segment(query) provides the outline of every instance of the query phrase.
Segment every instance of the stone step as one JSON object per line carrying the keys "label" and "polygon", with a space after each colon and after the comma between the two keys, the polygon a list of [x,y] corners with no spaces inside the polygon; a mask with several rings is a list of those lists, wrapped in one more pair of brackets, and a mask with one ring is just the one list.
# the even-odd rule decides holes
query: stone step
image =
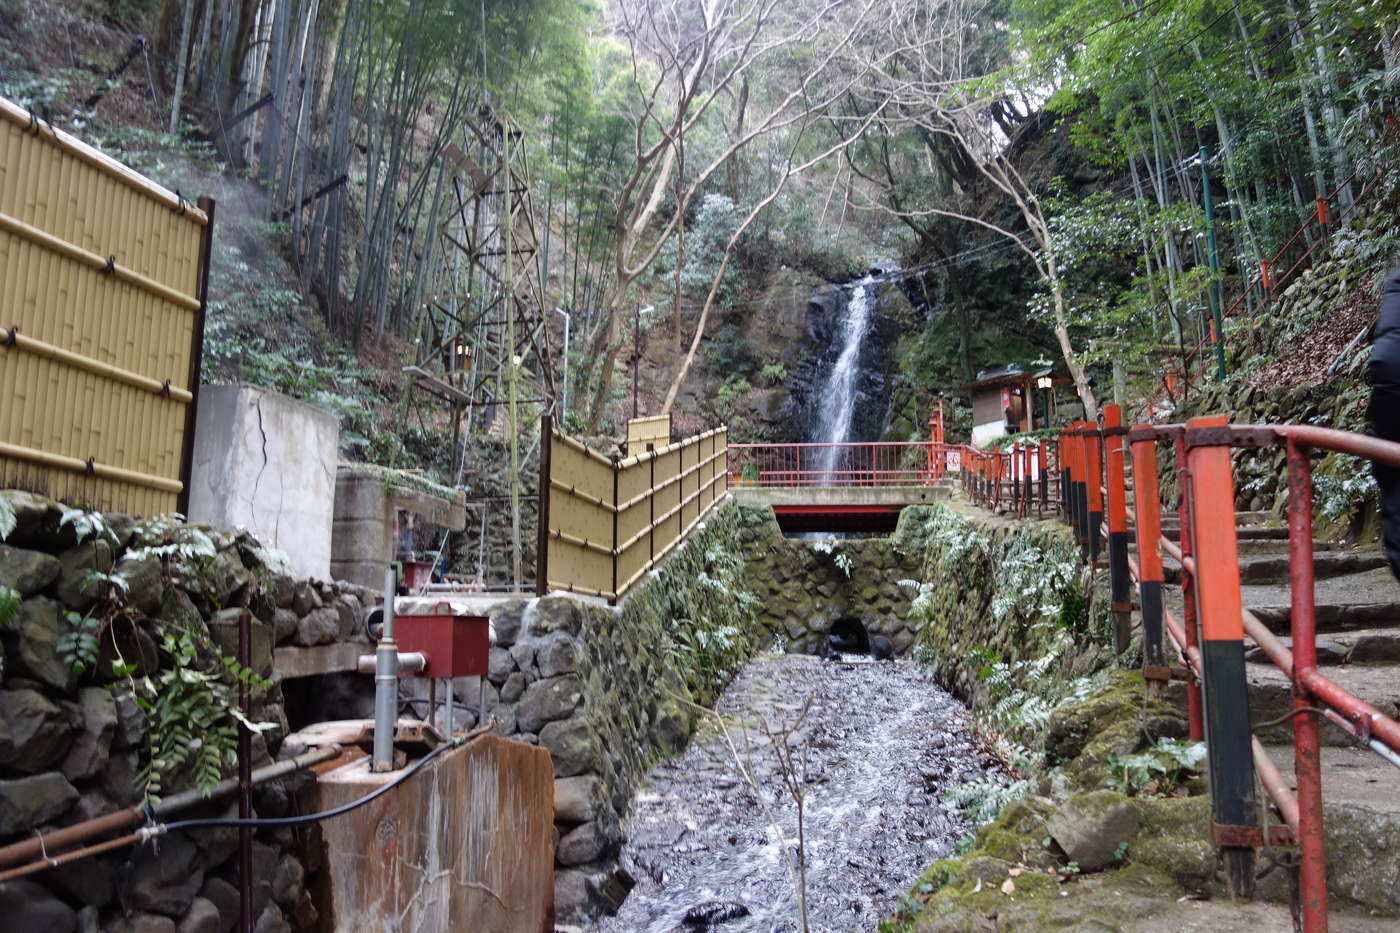
{"label": "stone step", "polygon": [[[1287,744],[1292,741],[1293,727],[1289,720],[1260,728],[1259,724],[1277,720],[1292,709],[1292,688],[1288,677],[1279,669],[1271,664],[1252,664],[1245,667],[1248,680],[1251,719],[1261,740],[1267,744]],[[1371,664],[1352,664],[1329,667],[1324,674],[1351,694],[1370,704],[1392,718],[1400,717],[1400,664],[1375,663]],[[1355,740],[1348,734],[1324,718],[1321,722],[1322,741],[1329,746],[1355,746]],[[1400,780],[1400,771],[1391,776]]]}
{"label": "stone step", "polygon": [[[1400,662],[1400,627],[1386,628],[1358,629],[1344,632],[1331,633],[1318,637],[1316,643],[1319,665],[1328,666],[1355,663]],[[1247,651],[1246,660],[1253,663],[1272,664],[1270,660],[1260,647],[1256,646]],[[1291,638],[1285,635],[1280,640],[1291,649]]]}
{"label": "stone step", "polygon": [[[1318,578],[1314,586],[1317,631],[1330,633],[1370,629],[1394,628],[1400,625],[1400,586],[1387,566],[1382,565],[1369,570]],[[1278,634],[1286,634],[1289,630],[1291,597],[1289,587],[1284,583],[1257,583],[1243,585],[1241,589],[1244,605],[1255,613],[1265,625]]]}
{"label": "stone step", "polygon": [[[1356,549],[1319,551],[1314,554],[1314,575],[1318,580],[1387,567],[1385,555],[1375,548]],[[1246,584],[1288,583],[1290,562],[1286,547],[1275,547],[1263,552],[1253,550],[1242,553],[1239,562],[1241,583]],[[1167,582],[1176,584],[1180,579],[1180,566],[1170,555],[1163,558],[1164,572]]]}
{"label": "stone step", "polygon": [[[1394,917],[1400,910],[1400,894],[1393,881],[1400,873],[1400,795],[1394,793],[1400,770],[1368,749],[1352,747],[1325,747],[1321,748],[1324,815],[1331,929],[1347,931],[1393,930],[1400,927]],[[1257,898],[1288,904],[1290,897],[1288,872],[1274,871],[1261,878]],[[1290,744],[1268,745],[1266,750],[1289,786],[1296,790],[1294,751]],[[1372,917],[1348,916],[1347,911],[1359,908]],[[1291,923],[1276,928],[1290,930]],[[1268,925],[1257,929],[1276,929]]]}

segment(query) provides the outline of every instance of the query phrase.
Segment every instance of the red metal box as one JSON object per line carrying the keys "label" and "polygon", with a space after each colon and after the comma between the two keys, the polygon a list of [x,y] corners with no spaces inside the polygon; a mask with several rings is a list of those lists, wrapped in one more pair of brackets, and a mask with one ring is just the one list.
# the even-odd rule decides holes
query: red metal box
{"label": "red metal box", "polygon": [[427,658],[427,667],[418,676],[434,678],[488,675],[490,641],[489,622],[486,616],[454,615],[447,603],[439,603],[433,614],[397,616],[395,620],[395,636],[400,652],[423,652]]}

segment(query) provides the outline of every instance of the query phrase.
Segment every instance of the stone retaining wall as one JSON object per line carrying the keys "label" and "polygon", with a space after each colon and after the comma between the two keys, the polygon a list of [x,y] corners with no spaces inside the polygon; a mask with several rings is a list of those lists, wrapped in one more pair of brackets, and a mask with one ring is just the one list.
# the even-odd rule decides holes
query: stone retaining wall
{"label": "stone retaining wall", "polygon": [[[640,779],[658,758],[681,751],[697,723],[697,707],[707,706],[759,643],[739,557],[739,515],[733,504],[719,507],[660,567],[632,590],[618,607],[562,593],[501,604],[490,612],[495,637],[484,692],[484,709],[497,734],[543,747],[551,753],[555,777],[556,913],[563,920],[576,920],[616,908],[630,887],[625,874],[616,870],[626,816]],[[483,694],[479,677],[454,681],[456,698],[474,708]],[[420,680],[408,683],[415,696],[427,697],[427,685]],[[476,724],[473,712],[459,709],[456,723]]]}
{"label": "stone retaining wall", "polygon": [[869,634],[889,637],[897,653],[904,654],[916,643],[916,631],[909,622],[910,606],[916,587],[899,582],[916,579],[920,565],[918,553],[899,546],[891,537],[836,539],[829,541],[784,538],[769,507],[740,507],[742,530],[741,547],[746,559],[746,581],[759,600],[758,625],[789,651],[807,653],[823,650],[832,624],[841,618],[859,619]]}
{"label": "stone retaining wall", "polygon": [[[133,688],[172,664],[162,644],[167,634],[190,633],[202,669],[215,669],[214,651],[236,654],[238,617],[245,609],[253,612],[253,669],[270,678],[273,645],[312,645],[363,639],[363,611],[378,595],[349,585],[294,579],[272,570],[273,559],[251,535],[171,522],[140,523],[122,515],[78,513],[30,493],[6,492],[16,523],[0,545],[0,582],[21,600],[0,634],[0,845],[142,802],[138,773],[149,758],[147,716],[133,698]],[[0,916],[6,929],[212,933],[231,930],[237,921],[237,832],[231,829],[165,835],[158,847],[128,848],[0,885]],[[292,832],[260,829],[255,836],[257,930],[263,933],[315,927],[316,911],[304,882],[310,866],[297,857]],[[279,685],[255,700],[254,719],[275,724],[254,739],[255,767],[295,750],[280,747],[288,725]],[[97,658],[77,670],[63,640],[81,619],[98,620]],[[265,784],[254,795],[255,814],[269,818],[288,814],[297,780]],[[236,815],[236,804],[229,797],[184,815]],[[161,789],[166,795],[193,785],[192,773],[169,774]],[[113,660],[135,665],[134,680],[113,675]],[[122,580],[114,586],[94,573]]]}

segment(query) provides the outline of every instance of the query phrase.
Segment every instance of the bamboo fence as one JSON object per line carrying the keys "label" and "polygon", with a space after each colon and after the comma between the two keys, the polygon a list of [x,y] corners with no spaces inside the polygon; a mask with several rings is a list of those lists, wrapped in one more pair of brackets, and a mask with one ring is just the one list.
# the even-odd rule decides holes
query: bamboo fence
{"label": "bamboo fence", "polygon": [[212,221],[212,200],[195,206],[11,102],[0,97],[0,399],[0,487],[29,488],[61,500],[141,515],[183,510],[188,482]]}

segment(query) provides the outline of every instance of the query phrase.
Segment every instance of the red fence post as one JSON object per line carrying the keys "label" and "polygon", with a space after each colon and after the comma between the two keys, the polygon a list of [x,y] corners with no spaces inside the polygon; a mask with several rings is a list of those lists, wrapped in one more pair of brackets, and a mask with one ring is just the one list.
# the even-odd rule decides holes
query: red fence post
{"label": "red fence post", "polygon": [[1245,672],[1242,612],[1235,519],[1234,490],[1228,433],[1213,430],[1228,425],[1225,415],[1188,421],[1185,440],[1191,473],[1191,506],[1198,606],[1202,629],[1202,651],[1213,826],[1213,835],[1222,852],[1228,889],[1233,897],[1251,898],[1255,887],[1255,847],[1259,842],[1247,683]]}
{"label": "red fence post", "polygon": [[1159,543],[1161,532],[1160,497],[1156,457],[1155,430],[1149,425],[1137,425],[1127,434],[1131,449],[1134,489],[1135,520],[1139,568],[1139,589],[1143,632],[1144,674],[1149,683],[1162,683],[1170,678],[1170,672],[1166,665],[1163,641],[1163,612],[1162,591],[1164,576]]}
{"label": "red fence post", "polygon": [[1085,450],[1085,479],[1088,496],[1087,500],[1088,534],[1091,561],[1097,562],[1101,547],[1100,540],[1100,530],[1102,526],[1104,506],[1102,484],[1102,435],[1097,425],[1086,423]]}
{"label": "red fence post", "polygon": [[1286,443],[1291,610],[1290,617],[1293,658],[1293,722],[1295,746],[1295,767],[1299,815],[1297,839],[1301,852],[1298,880],[1304,932],[1323,933],[1328,929],[1325,846],[1318,723],[1311,709],[1315,703],[1302,681],[1302,673],[1317,668],[1312,521],[1312,496],[1309,454],[1290,437]]}
{"label": "red fence post", "polygon": [[1115,652],[1121,656],[1128,650],[1131,634],[1131,584],[1128,565],[1128,540],[1126,506],[1125,450],[1124,438],[1127,430],[1122,426],[1122,408],[1116,404],[1104,406],[1104,436],[1109,545],[1108,549],[1111,605],[1115,626]]}
{"label": "red fence post", "polygon": [[[1178,473],[1179,490],[1178,509],[1179,544],[1183,559],[1180,574],[1183,597],[1183,625],[1188,650],[1199,646],[1199,629],[1195,596],[1196,590],[1195,576],[1185,566],[1186,560],[1194,555],[1191,509],[1191,471],[1187,456],[1184,432],[1178,429],[1174,437],[1174,450]],[[1194,679],[1187,684],[1189,738],[1194,742],[1204,741],[1204,715],[1200,684]]]}

